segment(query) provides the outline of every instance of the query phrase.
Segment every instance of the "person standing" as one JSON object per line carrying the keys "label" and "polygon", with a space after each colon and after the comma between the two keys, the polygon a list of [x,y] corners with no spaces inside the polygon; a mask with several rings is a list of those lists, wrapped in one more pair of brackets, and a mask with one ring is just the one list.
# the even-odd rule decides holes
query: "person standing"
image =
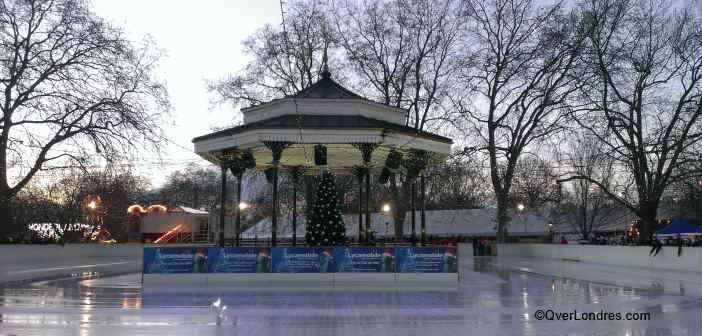
{"label": "person standing", "polygon": [[650,252],[649,251],[649,256],[654,256],[654,257],[661,251],[662,247],[662,242],[654,235],[652,235],[651,242],[652,248]]}
{"label": "person standing", "polygon": [[198,248],[194,256],[193,263],[193,268],[192,272],[195,273],[206,273],[207,271],[207,250],[204,248]]}
{"label": "person standing", "polygon": [[678,247],[677,256],[680,257],[681,257],[683,244],[683,240],[679,233],[678,235],[677,233],[676,238],[676,242]]}

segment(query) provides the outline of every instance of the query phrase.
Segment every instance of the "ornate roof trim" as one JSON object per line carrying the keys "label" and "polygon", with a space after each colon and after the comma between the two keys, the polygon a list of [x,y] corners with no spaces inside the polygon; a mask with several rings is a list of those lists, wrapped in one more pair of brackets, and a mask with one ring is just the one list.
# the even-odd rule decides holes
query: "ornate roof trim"
{"label": "ornate roof trim", "polygon": [[264,128],[269,129],[289,129],[293,128],[314,129],[386,129],[395,131],[409,135],[418,136],[440,142],[452,144],[452,139],[432,133],[424,131],[420,131],[408,126],[396,124],[390,122],[369,118],[362,116],[336,115],[284,115],[276,117],[258,121],[222,130],[194,138],[191,142],[197,142],[210,139],[234,135],[251,130]]}

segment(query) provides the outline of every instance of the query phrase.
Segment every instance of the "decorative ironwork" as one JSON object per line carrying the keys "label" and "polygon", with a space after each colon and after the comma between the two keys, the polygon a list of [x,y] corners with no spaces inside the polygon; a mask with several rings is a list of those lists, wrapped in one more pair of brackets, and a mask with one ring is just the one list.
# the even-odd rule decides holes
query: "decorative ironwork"
{"label": "decorative ironwork", "polygon": [[277,166],[280,162],[284,149],[285,149],[293,144],[291,142],[273,141],[274,142],[267,141],[263,141],[264,145],[272,152],[272,161],[274,166]]}
{"label": "decorative ironwork", "polygon": [[379,147],[379,144],[375,143],[357,143],[352,145],[355,147],[361,152],[364,165],[367,166],[370,164],[372,158],[372,154],[375,149]]}
{"label": "decorative ironwork", "polygon": [[351,169],[352,174],[359,180],[359,183],[363,181],[363,178],[367,175],[368,171],[368,168],[364,166],[356,165]]}
{"label": "decorative ironwork", "polygon": [[301,176],[303,176],[306,171],[306,167],[299,165],[295,166],[292,166],[287,168],[287,170],[293,182],[298,182]]}
{"label": "decorative ironwork", "polygon": [[223,149],[217,153],[216,152],[215,156],[219,161],[221,165],[223,165],[227,166],[232,162],[236,161],[239,158],[240,154],[239,149],[235,147],[231,147],[229,148]]}
{"label": "decorative ironwork", "polygon": [[221,169],[221,187],[220,198],[219,219],[219,223],[218,246],[224,246],[224,241],[225,219],[225,208],[227,188],[226,187],[226,180],[227,166],[224,164],[222,164]]}
{"label": "decorative ironwork", "polygon": [[429,162],[430,157],[430,153],[422,150],[412,149],[407,157],[404,162],[404,165],[407,171],[407,175],[409,179],[413,180],[417,178],[421,172],[425,169]]}
{"label": "decorative ironwork", "polygon": [[398,150],[392,149],[387,156],[385,164],[378,178],[378,183],[384,184],[388,182],[392,173],[398,170],[402,162],[402,155]]}

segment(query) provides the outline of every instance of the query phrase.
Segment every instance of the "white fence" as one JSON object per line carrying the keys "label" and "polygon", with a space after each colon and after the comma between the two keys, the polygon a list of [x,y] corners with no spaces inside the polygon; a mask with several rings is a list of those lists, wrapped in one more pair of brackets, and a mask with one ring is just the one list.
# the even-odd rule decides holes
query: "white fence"
{"label": "white fence", "polygon": [[10,244],[6,245],[0,245],[0,265],[23,263],[27,263],[51,261],[69,261],[72,259],[80,257],[92,257],[97,258],[102,257],[126,259],[133,259],[140,262],[142,258],[144,245],[140,244],[122,244],[110,245],[88,244],[68,244],[64,246],[59,245]]}
{"label": "white fence", "polygon": [[657,256],[649,256],[650,246],[618,246],[559,244],[498,244],[497,251],[498,256],[518,257],[567,260],[591,263],[623,266],[673,270],[702,272],[702,247],[683,247],[682,255],[678,258],[677,254],[678,248],[674,246],[664,246]]}

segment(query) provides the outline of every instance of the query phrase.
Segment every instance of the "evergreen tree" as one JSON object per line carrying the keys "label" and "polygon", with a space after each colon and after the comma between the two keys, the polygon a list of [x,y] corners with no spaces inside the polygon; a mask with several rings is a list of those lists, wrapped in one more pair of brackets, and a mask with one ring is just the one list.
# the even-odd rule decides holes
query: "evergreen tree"
{"label": "evergreen tree", "polygon": [[346,244],[345,229],[333,176],[329,173],[323,173],[320,177],[316,193],[316,200],[307,221],[306,241],[309,246],[331,246],[342,245]]}

